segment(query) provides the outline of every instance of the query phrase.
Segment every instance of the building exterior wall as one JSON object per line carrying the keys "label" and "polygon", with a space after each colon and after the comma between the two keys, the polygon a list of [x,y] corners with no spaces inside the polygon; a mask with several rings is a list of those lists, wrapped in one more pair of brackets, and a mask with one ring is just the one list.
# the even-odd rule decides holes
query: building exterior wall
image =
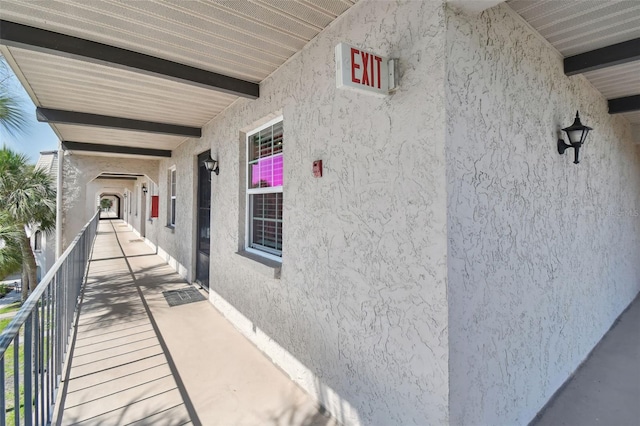
{"label": "building exterior wall", "polygon": [[42,232],[40,239],[40,248],[36,250],[36,242],[38,227],[29,228],[30,244],[33,251],[36,264],[39,269],[37,276],[38,280],[39,280],[45,276],[47,272],[55,262],[55,235],[53,231],[48,233]]}
{"label": "building exterior wall", "polygon": [[[122,200],[126,189],[131,190],[133,187],[135,181],[127,180],[109,180],[95,179],[86,184],[85,215],[86,216],[92,217],[100,203],[101,195],[105,193],[112,194],[118,194]],[[103,197],[111,199],[113,203],[111,211],[117,214],[118,210],[118,198],[114,196]],[[124,214],[124,202],[120,209]]]}
{"label": "building exterior wall", "polygon": [[[477,15],[467,15],[448,8],[441,1],[360,1],[262,83],[259,100],[239,100],[203,128],[203,138],[187,140],[162,161],[65,155],[64,182],[64,233],[67,245],[95,211],[95,197],[106,185],[92,180],[101,172],[140,172],[147,176],[121,186],[130,194],[123,206],[123,218],[189,282],[195,279],[197,155],[209,149],[220,164],[220,176],[212,175],[210,301],[278,365],[345,424],[524,424],[530,421],[558,387],[567,379],[640,289],[640,193],[640,161],[629,124],[623,118],[608,115],[604,98],[581,76],[566,78],[559,55],[504,4]],[[281,270],[243,256],[245,229],[245,135],[278,115],[284,119],[284,246]],[[400,88],[391,96],[379,97],[335,88],[334,46],[342,41],[400,61]],[[557,153],[556,143],[561,128],[571,124],[575,109],[594,130],[583,149],[580,165]],[[177,170],[177,219],[174,227],[168,226],[170,168]],[[160,195],[159,218],[149,219],[150,195]],[[312,176],[312,161],[323,159],[324,177],[317,179]],[[138,199],[138,215],[128,208],[133,199]],[[140,191],[143,182],[151,190],[145,198]]]}
{"label": "building exterior wall", "polygon": [[[182,144],[172,152],[172,158],[160,161],[158,185],[159,205],[159,218],[152,223],[147,225],[148,240],[157,247],[159,254],[182,276],[190,282],[195,279],[195,258],[196,200],[195,196],[196,190],[197,175],[196,171],[197,155],[209,149],[209,141],[201,140],[191,140]],[[175,167],[177,190],[176,199],[176,222],[175,227],[168,226],[169,220],[169,170]]]}
{"label": "building exterior wall", "polygon": [[[447,10],[447,119],[448,273],[450,405],[450,423],[457,425],[498,424],[527,424],[576,368],[640,290],[640,192],[640,157],[632,142],[630,125],[623,117],[608,115],[606,100],[581,76],[565,77],[561,57],[504,4],[474,17]],[[573,150],[560,157],[555,146],[562,127],[570,126],[578,109],[584,123],[594,128],[581,152],[580,165],[572,164]]]}
{"label": "building exterior wall", "polygon": [[[261,97],[255,101],[239,100],[204,128],[202,141],[188,141],[175,150],[171,159],[161,161],[159,171],[160,217],[152,242],[187,269],[186,274],[193,281],[196,155],[210,148],[220,163],[220,175],[212,177],[211,299],[217,307],[231,306],[252,324],[247,335],[274,360],[289,359],[279,365],[346,424],[440,424],[446,422],[448,408],[446,272],[444,134],[444,10],[441,2],[376,2],[357,4],[261,84]],[[245,133],[281,114],[284,118],[285,147],[284,152],[284,252],[280,279],[264,276],[262,265],[236,254],[244,245],[245,189]],[[400,59],[401,87],[393,96],[379,97],[336,89],[334,47],[341,41]],[[178,220],[174,230],[166,228],[167,198],[167,170],[175,164],[178,174]],[[324,176],[317,180],[312,175],[312,161],[319,159],[324,161]],[[313,377],[310,381],[301,377],[299,366]]]}
{"label": "building exterior wall", "polygon": [[141,238],[146,234],[146,198],[142,191],[142,184],[147,182],[146,177],[141,177],[134,181],[130,181],[130,186],[128,186],[127,201],[127,207],[126,220]]}
{"label": "building exterior wall", "polygon": [[[109,187],[105,187],[104,190],[97,194],[98,195],[97,199],[99,204],[103,198],[111,201],[111,206],[109,210],[113,214],[117,215],[119,211],[122,212],[122,207],[120,201],[123,197],[123,194],[120,187],[115,187],[111,192]],[[100,196],[104,193],[111,193],[109,195]]]}
{"label": "building exterior wall", "polygon": [[102,156],[72,155],[67,151],[62,159],[63,174],[62,181],[63,200],[62,209],[62,252],[66,249],[85,224],[91,219],[97,208],[96,194],[100,193],[102,187],[114,186],[108,180],[102,181],[93,181],[97,176],[104,172],[121,173],[137,173],[144,174],[157,181],[158,173],[158,160],[152,160],[132,158],[122,158]]}

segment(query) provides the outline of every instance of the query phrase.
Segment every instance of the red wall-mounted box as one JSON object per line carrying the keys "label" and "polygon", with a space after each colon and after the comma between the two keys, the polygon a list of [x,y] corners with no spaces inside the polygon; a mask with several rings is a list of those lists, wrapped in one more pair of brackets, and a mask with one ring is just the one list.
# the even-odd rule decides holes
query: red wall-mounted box
{"label": "red wall-mounted box", "polygon": [[158,195],[154,195],[152,196],[151,197],[151,218],[157,218],[159,213],[159,197]]}

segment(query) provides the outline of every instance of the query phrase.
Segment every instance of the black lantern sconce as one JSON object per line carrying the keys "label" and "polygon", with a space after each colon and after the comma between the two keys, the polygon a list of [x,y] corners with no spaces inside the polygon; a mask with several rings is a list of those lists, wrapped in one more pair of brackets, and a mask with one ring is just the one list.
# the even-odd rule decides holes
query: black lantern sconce
{"label": "black lantern sconce", "polygon": [[204,161],[204,165],[211,177],[211,173],[216,173],[214,174],[219,175],[219,168],[218,161],[212,159],[210,155],[209,158]]}
{"label": "black lantern sconce", "polygon": [[559,154],[564,154],[565,150],[569,148],[574,148],[575,152],[574,164],[579,164],[579,149],[584,143],[589,132],[593,129],[581,123],[578,111],[577,110],[574,122],[571,126],[562,129],[566,134],[570,144],[565,143],[564,139],[559,139],[557,145]]}
{"label": "black lantern sconce", "polygon": [[142,187],[142,192],[146,195],[148,192],[148,190],[145,184],[143,182]]}

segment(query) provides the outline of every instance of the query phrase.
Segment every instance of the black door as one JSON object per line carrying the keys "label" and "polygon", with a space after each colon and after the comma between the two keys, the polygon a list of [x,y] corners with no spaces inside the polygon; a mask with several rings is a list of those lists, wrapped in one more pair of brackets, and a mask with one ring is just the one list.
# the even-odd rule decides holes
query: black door
{"label": "black door", "polygon": [[210,252],[210,218],[211,196],[211,188],[210,175],[203,163],[210,155],[210,151],[206,151],[198,156],[198,174],[197,203],[197,221],[198,227],[197,231],[196,264],[196,280],[201,286],[207,290],[209,289],[209,274]]}

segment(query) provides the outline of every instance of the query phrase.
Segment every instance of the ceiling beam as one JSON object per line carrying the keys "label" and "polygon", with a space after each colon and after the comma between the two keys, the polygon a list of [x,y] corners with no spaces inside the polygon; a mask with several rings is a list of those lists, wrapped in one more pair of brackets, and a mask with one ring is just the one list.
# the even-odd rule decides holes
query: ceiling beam
{"label": "ceiling beam", "polygon": [[62,141],[62,146],[64,150],[96,152],[122,154],[137,155],[161,157],[171,157],[171,150],[166,150],[142,148],[127,146],[109,145],[66,141]]}
{"label": "ceiling beam", "polygon": [[635,95],[631,96],[612,99],[610,99],[608,101],[609,114],[616,114],[623,113],[627,112],[640,111],[640,95]]}
{"label": "ceiling beam", "polygon": [[201,138],[201,129],[197,127],[193,127],[161,123],[132,119],[100,115],[87,113],[68,111],[37,107],[36,112],[37,120],[41,122],[88,126],[106,128],[112,128],[137,131],[150,133],[154,133]]}
{"label": "ceiling beam", "polygon": [[259,84],[224,75],[140,53],[92,41],[0,19],[0,44],[8,46],[36,51],[131,71],[214,90],[221,92],[251,99],[259,98]]}
{"label": "ceiling beam", "polygon": [[622,64],[637,60],[640,60],[640,38],[635,39],[612,45],[569,57],[564,59],[564,71],[567,76],[570,76],[586,72]]}

